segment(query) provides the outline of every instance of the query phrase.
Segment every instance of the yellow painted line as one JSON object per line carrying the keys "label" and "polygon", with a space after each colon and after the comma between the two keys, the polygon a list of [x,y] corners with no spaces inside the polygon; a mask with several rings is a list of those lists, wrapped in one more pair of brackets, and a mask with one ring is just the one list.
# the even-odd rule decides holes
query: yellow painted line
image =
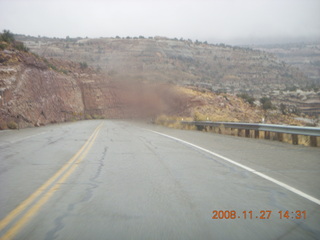
{"label": "yellow painted line", "polygon": [[[67,179],[72,173],[87,154],[94,142],[103,124],[102,122],[95,130],[92,134],[87,141],[75,155],[55,174],[17,207],[6,216],[0,223],[0,230],[7,226],[13,220],[24,210],[42,193],[56,180],[61,177],[55,185],[53,186],[23,215],[17,223],[6,232],[6,234],[1,237],[0,240],[8,239],[12,239],[18,232],[39,210],[49,199],[53,194]],[[68,167],[69,169],[65,171]]]}
{"label": "yellow painted line", "polygon": [[18,206],[7,215],[4,219],[0,221],[0,230],[1,230],[5,227],[19,214],[29,205],[42,193],[59,177],[60,177],[63,172],[75,161],[87,146],[89,144],[95,133],[98,130],[99,126],[98,126],[93,133],[89,138],[87,141],[75,155],[64,165],[48,180],[41,186],[32,194]]}

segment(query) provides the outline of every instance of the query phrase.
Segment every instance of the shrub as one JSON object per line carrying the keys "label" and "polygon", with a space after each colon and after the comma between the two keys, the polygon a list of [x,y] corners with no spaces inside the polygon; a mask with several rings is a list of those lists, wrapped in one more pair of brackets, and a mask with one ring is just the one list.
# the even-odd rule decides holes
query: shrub
{"label": "shrub", "polygon": [[86,114],[85,117],[86,120],[91,120],[92,118],[93,117],[89,114]]}
{"label": "shrub", "polygon": [[48,67],[55,71],[58,71],[58,68],[52,64],[50,63],[48,63]]}
{"label": "shrub", "polygon": [[264,110],[273,109],[274,109],[274,107],[272,103],[270,98],[264,97],[260,99],[261,105],[262,103],[262,107]]}
{"label": "shrub", "polygon": [[288,113],[287,106],[285,104],[281,103],[280,106],[280,110],[282,114],[286,115]]}
{"label": "shrub", "polygon": [[[10,44],[11,43],[14,45],[12,46],[18,50],[28,52],[29,50],[22,42],[16,41],[15,40],[14,35],[8,30],[3,30],[3,32],[4,33],[0,34],[0,41],[2,41]],[[4,44],[0,44],[0,49],[2,49],[3,50],[6,46]]]}
{"label": "shrub", "polygon": [[16,41],[15,41],[13,45],[14,47],[15,48],[20,51],[28,52],[29,50],[30,49],[26,47],[22,42]]}
{"label": "shrub", "polygon": [[161,116],[156,117],[156,118],[154,122],[156,124],[172,128],[181,129],[185,126],[182,126],[181,123],[181,117],[173,116],[159,115]]}
{"label": "shrub", "polygon": [[88,68],[88,64],[85,62],[80,62],[80,67],[81,69],[85,69]]}
{"label": "shrub", "polygon": [[18,127],[17,123],[13,122],[15,121],[11,121],[7,123],[7,127],[10,129],[17,129]]}
{"label": "shrub", "polygon": [[4,33],[0,34],[0,41],[5,41],[3,42],[11,43],[15,41],[14,36],[9,30],[3,30],[3,32]]}
{"label": "shrub", "polygon": [[7,46],[8,45],[4,43],[6,42],[0,42],[0,50],[4,50]]}
{"label": "shrub", "polygon": [[68,75],[69,71],[64,69],[60,69],[60,73],[61,72],[65,74]]}
{"label": "shrub", "polygon": [[251,105],[254,105],[255,98],[251,96],[250,97],[247,93],[243,93],[241,94],[237,94],[237,97],[239,97],[243,99],[245,99],[243,100],[247,102]]}
{"label": "shrub", "polygon": [[168,117],[165,115],[161,115],[159,116],[155,119],[155,123],[159,125],[166,125],[164,124],[168,121]]}
{"label": "shrub", "polygon": [[206,121],[207,119],[207,117],[203,114],[201,113],[196,111],[194,114],[193,119],[195,121]]}

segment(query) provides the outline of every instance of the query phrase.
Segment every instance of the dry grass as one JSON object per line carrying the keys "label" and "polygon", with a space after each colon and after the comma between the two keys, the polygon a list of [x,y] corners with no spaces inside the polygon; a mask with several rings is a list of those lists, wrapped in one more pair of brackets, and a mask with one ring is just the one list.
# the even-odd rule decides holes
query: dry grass
{"label": "dry grass", "polygon": [[[270,140],[279,141],[286,143],[292,144],[293,142],[292,134],[287,134],[283,133],[282,135],[282,139],[279,139],[279,137],[277,133],[270,132]],[[298,145],[309,146],[311,145],[311,138],[310,136],[298,135]],[[260,133],[260,139],[265,139],[265,137],[266,133],[262,131]],[[317,146],[315,147],[319,147],[320,145],[320,137],[317,137]]]}
{"label": "dry grass", "polygon": [[[224,122],[238,122],[257,123],[261,122],[262,118],[266,119],[266,123],[273,124],[278,124],[301,125],[301,122],[294,119],[295,115],[284,115],[276,111],[270,111],[266,112],[243,101],[243,99],[237,97],[229,94],[215,94],[211,92],[203,90],[181,87],[177,87],[179,91],[189,96],[191,100],[190,105],[190,114],[188,117],[168,116],[164,115],[160,116],[156,119],[156,124],[158,124],[173,128],[184,129],[197,129],[197,127],[179,123],[181,120],[190,121],[201,121]],[[216,128],[208,127],[203,128],[203,131],[211,132],[219,134],[225,134],[235,136],[246,137],[246,131],[244,130],[226,128],[222,125]],[[292,144],[292,137],[290,134],[268,133],[260,130],[258,139],[267,139],[284,142]],[[306,146],[310,146],[310,137],[306,136],[298,136],[298,143]],[[249,130],[249,138],[255,138],[255,130]],[[318,145],[320,144],[318,139]]]}
{"label": "dry grass", "polygon": [[299,121],[295,120],[293,115],[284,115],[276,111],[272,111],[264,112],[261,108],[252,106],[241,98],[238,97],[231,94],[216,94],[206,90],[176,86],[175,88],[177,93],[186,97],[184,111],[180,111],[179,116],[165,116],[169,121],[174,120],[178,118],[182,119],[187,117],[192,121],[202,121],[225,122],[236,122],[259,123],[264,118],[267,124],[278,124],[301,125]]}
{"label": "dry grass", "polygon": [[[197,114],[194,119],[168,116],[164,115],[159,116],[155,121],[155,123],[161,125],[172,128],[180,129],[193,130],[197,130],[197,127],[193,125],[181,124],[181,120],[190,121],[197,119],[197,121],[202,121],[204,115]],[[246,132],[243,130],[227,128],[222,124],[218,127],[214,127],[206,126],[202,131],[233,136],[246,137]],[[284,134],[280,135],[279,133],[269,132],[269,140],[277,141],[281,141],[287,143],[292,144],[292,134]],[[298,145],[310,146],[311,142],[311,138],[309,136],[305,136],[299,135],[298,138]],[[259,139],[266,139],[267,135],[266,131],[259,131]],[[255,138],[255,130],[249,130],[249,138]],[[317,147],[320,147],[320,137],[317,137]]]}
{"label": "dry grass", "polygon": [[190,118],[183,118],[175,116],[159,115],[155,120],[155,122],[156,124],[172,128],[181,129],[195,130],[197,128],[194,126],[192,126],[181,124],[181,121],[192,121],[192,119]]}
{"label": "dry grass", "polygon": [[12,121],[11,121],[7,123],[7,127],[10,129],[17,129],[18,128],[18,124],[16,122]]}

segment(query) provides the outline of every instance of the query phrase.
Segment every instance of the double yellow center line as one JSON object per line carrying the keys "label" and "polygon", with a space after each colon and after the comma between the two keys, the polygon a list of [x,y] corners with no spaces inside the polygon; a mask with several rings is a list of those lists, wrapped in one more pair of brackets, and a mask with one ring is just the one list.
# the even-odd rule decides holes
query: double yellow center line
{"label": "double yellow center line", "polygon": [[60,187],[74,171],[78,165],[84,158],[92,146],[97,136],[103,125],[101,122],[89,138],[77,153],[66,163],[49,179],[42,185],[33,193],[13,210],[4,218],[0,222],[0,232],[10,224],[12,225],[0,238],[2,240],[12,239],[23,227],[40,209]]}

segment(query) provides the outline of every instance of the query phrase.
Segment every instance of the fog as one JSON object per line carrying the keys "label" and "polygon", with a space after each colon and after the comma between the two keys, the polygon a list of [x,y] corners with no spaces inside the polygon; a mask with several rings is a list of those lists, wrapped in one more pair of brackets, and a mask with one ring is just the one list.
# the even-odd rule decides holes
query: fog
{"label": "fog", "polygon": [[214,43],[221,42],[234,44],[239,43],[245,43],[288,41],[311,39],[320,39],[320,0],[314,0],[188,0],[165,0],[161,1],[147,0],[138,0],[134,1],[126,0],[76,0],[56,0],[52,1],[30,0],[0,0],[0,30],[8,29],[12,32],[35,36],[62,37],[85,37],[96,38],[100,37],[153,36],[163,36],[205,41]]}

